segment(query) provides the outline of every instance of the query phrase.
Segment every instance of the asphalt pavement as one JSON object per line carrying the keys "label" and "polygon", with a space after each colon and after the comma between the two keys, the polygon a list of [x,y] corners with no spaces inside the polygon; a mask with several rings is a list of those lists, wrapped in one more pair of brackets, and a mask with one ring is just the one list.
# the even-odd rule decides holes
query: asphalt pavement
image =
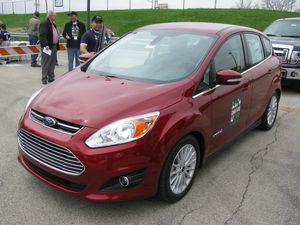
{"label": "asphalt pavement", "polygon": [[[264,132],[256,129],[251,131],[211,158],[198,173],[192,188],[185,198],[174,204],[168,204],[156,199],[139,200],[117,203],[100,203],[90,202],[74,197],[50,187],[28,173],[17,161],[18,154],[16,137],[18,121],[23,112],[27,101],[33,92],[41,87],[41,68],[30,68],[29,62],[24,63],[13,63],[0,67],[0,224],[6,225],[13,224],[79,224],[132,225],[136,224],[155,225],[227,225],[300,225],[300,219],[300,91],[294,86],[285,87],[282,95],[278,117],[276,124],[270,132]],[[63,52],[59,54],[59,65],[56,69],[57,76],[64,74],[67,67],[66,56]]]}

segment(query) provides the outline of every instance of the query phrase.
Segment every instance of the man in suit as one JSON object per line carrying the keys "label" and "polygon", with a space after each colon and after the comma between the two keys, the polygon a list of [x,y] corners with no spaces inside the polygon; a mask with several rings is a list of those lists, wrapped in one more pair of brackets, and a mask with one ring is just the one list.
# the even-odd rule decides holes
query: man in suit
{"label": "man in suit", "polygon": [[45,84],[50,83],[55,80],[55,76],[54,72],[57,58],[57,50],[59,50],[59,33],[56,27],[55,22],[56,18],[56,14],[54,11],[50,10],[47,14],[47,18],[44,22],[40,24],[40,33],[39,37],[42,51],[42,57],[41,61],[42,69],[42,84],[47,85]]}

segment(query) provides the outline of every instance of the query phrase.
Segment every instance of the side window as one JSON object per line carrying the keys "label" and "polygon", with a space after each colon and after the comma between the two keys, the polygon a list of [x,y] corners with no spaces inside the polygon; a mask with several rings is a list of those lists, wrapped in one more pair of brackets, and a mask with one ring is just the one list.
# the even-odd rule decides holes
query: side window
{"label": "side window", "polygon": [[270,56],[272,53],[272,44],[271,43],[267,38],[263,37],[263,42],[265,47],[266,57],[266,58]]}
{"label": "side window", "polygon": [[242,41],[240,35],[235,35],[226,41],[222,46],[218,52],[214,59],[215,69],[216,73],[217,72],[221,70],[226,70],[228,69],[233,70],[239,72],[243,72],[245,69],[245,60]]}
{"label": "side window", "polygon": [[258,35],[254,34],[245,34],[245,39],[249,53],[249,60],[250,66],[253,66],[264,60],[264,52],[260,37]]}
{"label": "side window", "polygon": [[211,75],[210,71],[211,73],[210,65],[207,70],[206,70],[202,79],[198,86],[195,94],[198,94],[209,89],[211,84],[211,78],[210,73]]}

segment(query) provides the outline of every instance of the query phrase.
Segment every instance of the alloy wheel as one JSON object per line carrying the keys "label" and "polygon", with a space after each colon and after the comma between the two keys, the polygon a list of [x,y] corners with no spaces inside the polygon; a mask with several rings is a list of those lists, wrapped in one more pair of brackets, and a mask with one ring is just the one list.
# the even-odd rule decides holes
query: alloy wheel
{"label": "alloy wheel", "polygon": [[276,96],[274,95],[273,95],[270,102],[268,110],[267,119],[268,125],[271,126],[274,122],[276,117],[278,105],[278,100]]}
{"label": "alloy wheel", "polygon": [[184,192],[188,187],[192,180],[193,176],[195,172],[197,161],[197,154],[196,150],[194,146],[190,144],[186,144],[179,150],[175,158],[171,167],[169,179],[170,188],[173,193],[176,194],[180,194]]}

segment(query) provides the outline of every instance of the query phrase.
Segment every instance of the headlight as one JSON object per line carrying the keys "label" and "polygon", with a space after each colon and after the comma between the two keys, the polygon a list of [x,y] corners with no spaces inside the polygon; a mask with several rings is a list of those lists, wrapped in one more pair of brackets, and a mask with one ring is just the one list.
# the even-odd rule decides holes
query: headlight
{"label": "headlight", "polygon": [[32,95],[29,99],[26,105],[25,110],[26,112],[28,108],[32,102],[42,90],[44,88],[41,88],[41,89],[37,91],[33,94]]}
{"label": "headlight", "polygon": [[116,122],[112,123],[105,127],[99,130],[88,138],[85,143],[91,148],[95,148],[115,145],[127,143],[141,138],[149,132],[154,125],[158,118],[160,112],[153,112],[146,114],[142,115],[128,118],[120,120]]}
{"label": "headlight", "polygon": [[300,51],[293,51],[291,57],[290,64],[297,64],[300,59]]}

